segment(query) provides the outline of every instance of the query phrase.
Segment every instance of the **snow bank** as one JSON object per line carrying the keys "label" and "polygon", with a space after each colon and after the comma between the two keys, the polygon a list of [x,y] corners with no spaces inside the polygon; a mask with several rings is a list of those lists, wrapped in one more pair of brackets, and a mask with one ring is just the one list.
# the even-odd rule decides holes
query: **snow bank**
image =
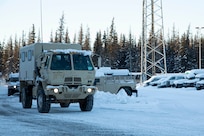
{"label": "snow bank", "polygon": [[124,104],[137,103],[138,100],[134,94],[132,96],[128,96],[126,92],[124,92],[126,91],[122,89],[118,94],[112,94],[108,92],[99,91],[98,90],[94,96],[96,103],[100,105],[101,102],[103,102],[103,104]]}

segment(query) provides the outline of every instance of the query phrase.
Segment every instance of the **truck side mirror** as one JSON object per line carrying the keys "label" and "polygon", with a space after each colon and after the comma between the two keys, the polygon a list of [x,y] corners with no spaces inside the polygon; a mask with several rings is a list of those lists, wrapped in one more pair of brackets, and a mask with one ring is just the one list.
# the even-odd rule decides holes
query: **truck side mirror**
{"label": "truck side mirror", "polygon": [[98,66],[100,69],[101,65],[101,57],[99,55],[98,60]]}

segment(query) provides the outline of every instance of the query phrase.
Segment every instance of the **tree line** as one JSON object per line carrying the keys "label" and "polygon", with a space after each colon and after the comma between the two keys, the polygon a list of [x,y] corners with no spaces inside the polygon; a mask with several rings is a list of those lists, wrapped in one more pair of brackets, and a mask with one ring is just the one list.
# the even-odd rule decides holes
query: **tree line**
{"label": "tree line", "polygon": [[[141,45],[142,39],[140,36],[136,41],[136,37],[130,32],[128,36],[122,34],[118,34],[115,27],[115,22],[113,17],[110,27],[105,31],[100,31],[96,32],[96,36],[92,46],[90,40],[90,33],[88,27],[85,33],[84,32],[83,25],[81,24],[78,35],[75,34],[73,40],[71,41],[69,34],[68,28],[65,28],[64,14],[63,13],[59,21],[59,25],[56,31],[51,33],[49,42],[54,43],[77,43],[81,45],[83,50],[92,50],[94,55],[93,56],[93,61],[96,67],[98,66],[97,59],[100,56],[102,59],[102,66],[111,67],[115,69],[128,69],[132,72],[140,72],[141,67]],[[181,35],[175,30],[174,26],[172,31],[165,40],[166,51],[167,73],[173,73],[184,72],[187,70],[198,68],[198,50],[199,40],[201,40],[203,45],[204,41],[203,38],[196,35],[193,36],[191,33],[190,27]],[[32,43],[41,42],[40,34],[39,32],[37,37],[34,23],[31,29],[28,34],[27,39],[24,33],[24,30],[21,38],[17,39],[17,35],[13,40],[11,36],[6,43],[4,40],[2,43],[0,40],[0,72],[5,76],[12,72],[19,72],[19,49],[23,46],[27,46]],[[202,52],[203,55],[203,49]],[[203,62],[202,65],[203,68]]]}

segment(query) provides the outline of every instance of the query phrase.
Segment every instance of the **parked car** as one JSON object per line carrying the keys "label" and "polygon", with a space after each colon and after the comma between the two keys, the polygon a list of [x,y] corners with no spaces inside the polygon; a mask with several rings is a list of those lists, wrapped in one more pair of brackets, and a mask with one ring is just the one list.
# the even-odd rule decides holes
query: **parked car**
{"label": "parked car", "polygon": [[204,73],[204,69],[193,69],[188,72],[191,74],[195,74],[195,75]]}
{"label": "parked car", "polygon": [[200,81],[197,81],[195,85],[196,89],[199,90],[204,89],[204,74],[199,74],[198,76],[197,74],[197,79],[198,77]]}
{"label": "parked car", "polygon": [[186,78],[177,80],[174,81],[172,86],[176,88],[182,88],[185,81],[189,79]]}
{"label": "parked car", "polygon": [[152,82],[150,82],[151,87],[152,86],[156,86],[160,84],[162,81],[163,83],[163,79],[164,81],[166,77],[167,79],[167,76],[163,76],[161,77],[160,78],[160,79],[156,81]]}
{"label": "parked car", "polygon": [[183,86],[186,87],[195,87],[197,82],[203,79],[204,79],[204,73],[199,74],[195,75],[194,74],[194,78],[190,78],[184,82]]}
{"label": "parked car", "polygon": [[159,80],[159,78],[160,80],[162,76],[160,75],[156,75],[154,76],[153,76],[149,79],[143,82],[143,86],[149,86],[151,82],[154,82]]}
{"label": "parked car", "polygon": [[186,78],[184,79],[177,80],[173,82],[173,87],[179,88],[184,87],[194,87],[196,82],[200,80],[196,79],[195,78],[196,75],[204,73],[204,69],[191,69],[193,70],[189,70],[185,72],[186,76]]}
{"label": "parked car", "polygon": [[185,79],[185,75],[183,74],[173,74],[171,75],[170,75],[160,82],[158,85],[159,88],[168,87],[172,87],[174,82],[174,81],[182,79]]}
{"label": "parked car", "polygon": [[20,87],[19,78],[19,73],[11,73],[11,75],[10,73],[7,81],[8,87],[8,96],[12,95],[17,92],[19,92],[19,85]]}

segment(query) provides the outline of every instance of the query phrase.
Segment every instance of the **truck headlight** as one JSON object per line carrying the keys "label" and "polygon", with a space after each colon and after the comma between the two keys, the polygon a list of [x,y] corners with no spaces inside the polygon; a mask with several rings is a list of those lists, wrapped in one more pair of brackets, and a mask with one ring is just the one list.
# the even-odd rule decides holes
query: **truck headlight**
{"label": "truck headlight", "polygon": [[15,90],[16,88],[16,86],[12,86],[14,87]]}
{"label": "truck headlight", "polygon": [[91,93],[92,91],[91,87],[90,89],[89,87],[87,90],[88,93]]}
{"label": "truck headlight", "polygon": [[58,88],[54,88],[54,93],[58,93],[59,91],[59,89]]}

